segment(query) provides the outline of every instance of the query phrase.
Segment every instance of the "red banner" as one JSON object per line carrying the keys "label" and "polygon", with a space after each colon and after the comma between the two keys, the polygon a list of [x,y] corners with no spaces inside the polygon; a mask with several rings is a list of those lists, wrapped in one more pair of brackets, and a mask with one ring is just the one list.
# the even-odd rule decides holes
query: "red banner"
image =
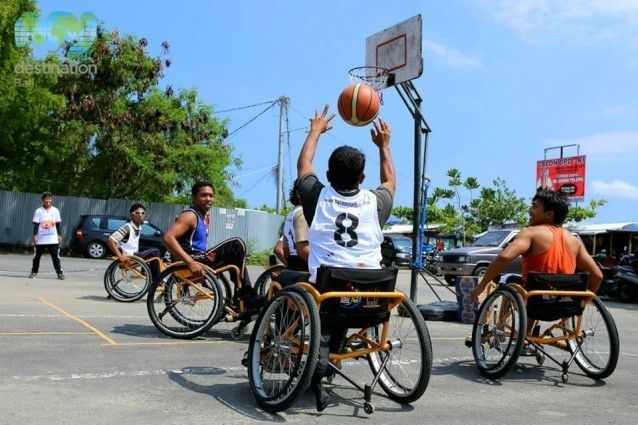
{"label": "red banner", "polygon": [[585,193],[585,173],[586,157],[583,155],[571,157],[543,160],[537,161],[536,184],[536,188],[550,189],[556,191],[560,191],[564,193],[571,199],[578,200],[583,200]]}

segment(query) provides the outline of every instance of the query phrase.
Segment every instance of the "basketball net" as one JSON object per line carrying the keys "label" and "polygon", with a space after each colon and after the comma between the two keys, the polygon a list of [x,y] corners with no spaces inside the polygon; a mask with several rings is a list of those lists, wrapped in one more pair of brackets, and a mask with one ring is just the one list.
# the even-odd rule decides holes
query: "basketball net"
{"label": "basketball net", "polygon": [[360,83],[366,84],[375,90],[379,98],[381,104],[383,105],[383,101],[382,90],[387,87],[388,75],[388,70],[382,67],[372,66],[364,66],[362,67],[356,67],[349,70],[349,74],[350,80],[353,84]]}

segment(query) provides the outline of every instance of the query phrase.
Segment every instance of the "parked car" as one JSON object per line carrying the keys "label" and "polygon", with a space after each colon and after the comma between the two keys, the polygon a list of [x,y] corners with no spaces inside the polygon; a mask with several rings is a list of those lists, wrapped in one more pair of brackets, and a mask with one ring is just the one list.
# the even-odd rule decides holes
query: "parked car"
{"label": "parked car", "polygon": [[412,258],[412,239],[403,235],[397,234],[386,234],[381,245],[382,259],[382,264],[386,266],[394,266],[409,265]]}
{"label": "parked car", "polygon": [[[102,258],[110,253],[106,243],[108,237],[129,220],[125,217],[109,215],[82,215],[74,233],[74,238],[72,245],[75,249],[91,258]],[[164,232],[157,226],[145,221],[142,227],[141,233],[139,241],[140,250],[154,247],[160,249],[161,254],[165,255],[166,249],[162,244],[162,239]]]}
{"label": "parked car", "polygon": [[[448,284],[453,285],[457,276],[477,276],[482,277],[485,273],[489,265],[498,255],[516,236],[520,230],[518,229],[506,229],[489,231],[480,236],[472,245],[465,247],[441,252],[438,268]],[[520,256],[513,261],[508,266],[504,273],[522,273],[522,265]]]}

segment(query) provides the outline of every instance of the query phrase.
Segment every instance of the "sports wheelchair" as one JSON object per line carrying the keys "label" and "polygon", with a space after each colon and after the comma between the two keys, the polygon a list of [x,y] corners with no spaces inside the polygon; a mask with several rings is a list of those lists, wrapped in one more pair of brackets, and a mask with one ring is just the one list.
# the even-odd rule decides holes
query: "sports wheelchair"
{"label": "sports wheelchair", "polygon": [[[364,394],[364,411],[370,415],[375,410],[370,398],[377,382],[391,399],[401,403],[410,403],[420,398],[427,388],[432,364],[432,351],[430,338],[424,319],[410,299],[401,292],[395,290],[398,268],[371,270],[322,267],[318,269],[316,286],[306,282],[290,282],[286,287],[282,282],[288,272],[282,272],[271,284],[269,290],[269,302],[262,310],[253,328],[246,360],[251,390],[258,404],[268,412],[285,411],[311,385],[320,384],[323,377],[333,378],[336,373],[345,379]],[[366,358],[374,376],[372,383],[361,386],[345,375],[332,361]],[[330,349],[322,329],[333,329],[340,328],[338,350]],[[327,407],[317,400],[317,411]],[[347,331],[357,329],[347,337]]]}
{"label": "sports wheelchair", "polygon": [[122,302],[133,302],[142,298],[147,292],[152,281],[152,276],[149,264],[157,261],[160,272],[165,269],[167,265],[162,258],[154,257],[146,259],[133,255],[126,255],[125,261],[121,262],[114,256],[113,261],[107,268],[104,275],[104,286],[107,293],[112,299]]}
{"label": "sports wheelchair", "polygon": [[166,335],[176,338],[193,338],[204,333],[219,321],[232,322],[239,322],[238,326],[231,330],[231,337],[238,340],[245,334],[247,326],[258,313],[265,301],[268,288],[274,276],[283,270],[285,266],[279,265],[269,267],[259,276],[254,285],[255,291],[247,291],[239,280],[231,283],[224,272],[234,271],[235,276],[240,276],[240,269],[232,264],[215,269],[200,263],[204,271],[202,276],[194,277],[184,262],[178,262],[165,269],[151,285],[147,299],[147,308],[150,319],[157,328]]}
{"label": "sports wheelchair", "polygon": [[[529,273],[525,288],[516,282],[498,286],[492,283],[491,292],[479,308],[473,327],[471,338],[466,344],[471,345],[475,361],[481,374],[491,379],[501,378],[516,363],[522,352],[535,356],[538,364],[543,365],[546,356],[562,368],[562,382],[567,383],[569,369],[574,361],[587,376],[596,379],[603,379],[611,375],[615,369],[619,354],[619,339],[615,323],[607,308],[593,292],[587,290],[587,274],[582,273],[573,275]],[[548,353],[544,346],[551,346],[569,353],[569,359],[560,361]],[[540,321],[549,323],[547,329],[540,333]],[[534,326],[527,324],[530,320],[534,321]]]}

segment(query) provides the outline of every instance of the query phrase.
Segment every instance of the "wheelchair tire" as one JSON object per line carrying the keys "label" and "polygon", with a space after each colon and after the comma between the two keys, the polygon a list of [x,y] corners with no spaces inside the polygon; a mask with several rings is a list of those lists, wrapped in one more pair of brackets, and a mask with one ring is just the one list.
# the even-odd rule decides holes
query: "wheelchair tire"
{"label": "wheelchair tire", "polygon": [[[474,359],[481,374],[490,379],[497,379],[503,376],[518,360],[524,345],[526,330],[527,316],[524,302],[520,294],[512,288],[506,286],[495,289],[481,305],[475,319],[472,331],[472,348]],[[487,350],[494,350],[492,355]]]}
{"label": "wheelchair tire", "polygon": [[152,281],[152,275],[148,265],[142,258],[135,256],[129,255],[125,257],[132,265],[128,266],[124,266],[117,260],[113,261],[105,271],[104,280],[104,286],[107,293],[114,299],[121,302],[133,302],[142,298],[146,293]]}
{"label": "wheelchair tire", "polygon": [[[318,361],[320,330],[320,325],[318,309],[312,296],[298,286],[291,286],[276,293],[272,299],[262,310],[253,328],[248,349],[248,373],[251,390],[258,404],[267,412],[275,412],[287,409],[309,386]],[[281,333],[284,323],[290,324]],[[297,353],[293,350],[297,347]]]}
{"label": "wheelchair tire", "polygon": [[[610,376],[615,371],[619,355],[619,339],[615,323],[610,313],[599,298],[595,297],[585,308],[583,315],[582,329],[586,336],[582,340],[582,347],[575,357],[575,361],[582,371],[588,376],[595,379],[603,379]],[[571,339],[566,342],[569,349],[572,354],[577,350],[579,340]],[[578,318],[574,316],[568,321],[575,330]]]}
{"label": "wheelchair tire", "polygon": [[262,296],[267,296],[269,287],[272,282],[273,278],[287,268],[283,265],[279,264],[280,265],[275,265],[268,268],[263,272],[260,275],[255,282],[254,286],[256,289],[257,295]]}
{"label": "wheelchair tire", "polygon": [[[400,403],[410,403],[419,399],[428,387],[432,365],[432,346],[426,323],[422,315],[410,298],[406,296],[401,305],[394,309],[391,313],[388,325],[388,339],[390,343],[398,341],[402,344],[386,352],[378,351],[367,355],[369,365],[374,375],[377,375],[386,356],[390,356],[390,359],[379,376],[379,383],[390,399]],[[382,325],[368,329],[368,337],[375,341],[379,342]],[[413,369],[413,373],[408,372]]]}
{"label": "wheelchair tire", "polygon": [[177,273],[188,269],[188,265],[180,264],[165,269],[151,286],[147,300],[147,310],[153,324],[162,332],[170,337],[187,339],[198,336],[207,331],[216,323],[223,311],[223,291],[220,283],[215,275],[207,272],[195,284],[196,288],[191,288],[190,281],[186,281]]}

